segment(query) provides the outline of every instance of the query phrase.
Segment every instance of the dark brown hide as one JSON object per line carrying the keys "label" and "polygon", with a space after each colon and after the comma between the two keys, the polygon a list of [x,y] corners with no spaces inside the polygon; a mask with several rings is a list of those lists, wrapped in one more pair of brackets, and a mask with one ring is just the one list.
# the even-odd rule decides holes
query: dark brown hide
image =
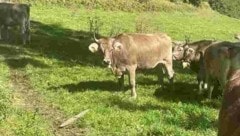
{"label": "dark brown hide", "polygon": [[219,127],[218,136],[239,136],[240,134],[240,70],[236,70],[238,71],[230,71],[231,75],[225,89],[222,103],[222,107],[219,114]]}
{"label": "dark brown hide", "polygon": [[220,84],[222,88],[224,88],[226,84],[228,78],[227,77],[228,73],[230,69],[236,69],[240,68],[240,56],[238,52],[240,52],[240,43],[224,42],[220,42],[215,44],[206,49],[204,56],[204,65],[206,73],[206,79],[208,83],[209,91],[209,97],[211,97],[211,95],[213,88],[213,82],[217,80]]}
{"label": "dark brown hide", "polygon": [[203,55],[206,49],[210,46],[216,41],[213,40],[201,40],[196,42],[188,43],[183,45],[175,46],[173,49],[173,58],[175,58],[175,60],[179,60],[185,63],[189,63],[190,69],[195,72],[197,73],[197,77],[199,89],[199,94],[201,94],[203,89],[203,86],[205,82],[205,72],[203,64]]}

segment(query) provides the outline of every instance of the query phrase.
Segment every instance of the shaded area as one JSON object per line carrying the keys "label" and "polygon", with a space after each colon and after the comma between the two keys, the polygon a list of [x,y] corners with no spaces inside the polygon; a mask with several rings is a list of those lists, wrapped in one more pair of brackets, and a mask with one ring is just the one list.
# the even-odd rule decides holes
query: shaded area
{"label": "shaded area", "polygon": [[63,28],[61,25],[57,24],[53,24],[47,25],[40,22],[34,21],[31,22],[32,32],[32,37],[31,46],[27,47],[28,48],[41,53],[47,56],[47,57],[56,59],[67,62],[74,62],[74,64],[101,66],[102,66],[102,58],[99,56],[101,55],[93,54],[88,50],[88,46],[93,42],[92,37],[92,33],[83,31],[77,31],[69,29]]}
{"label": "shaded area", "polygon": [[117,95],[115,95],[109,98],[109,105],[112,106],[116,107],[117,106],[119,108],[123,110],[134,111],[139,111],[137,110],[141,111],[156,110],[170,110],[170,107],[162,106],[150,103],[151,102],[141,105],[139,104],[134,100],[127,99],[129,100],[124,99]]}
{"label": "shaded area", "polygon": [[[92,33],[89,32],[79,31],[64,28],[59,24],[44,24],[40,22],[35,21],[31,21],[31,41],[30,45],[21,45],[21,37],[18,33],[18,31],[13,28],[11,30],[10,37],[16,38],[15,43],[10,40],[11,47],[0,47],[0,48],[4,48],[2,52],[0,49],[0,53],[6,56],[13,55],[11,56],[26,55],[30,55],[18,48],[23,48],[30,52],[38,53],[46,57],[56,59],[67,63],[72,65],[72,66],[80,64],[81,65],[90,65],[99,66],[103,67],[102,63],[102,59],[101,55],[96,54],[92,54],[88,49],[88,47],[92,41]],[[15,60],[8,61],[13,67],[24,67],[24,64],[20,64],[20,62],[17,64],[13,64]],[[34,60],[27,59],[19,60],[25,63],[35,63]],[[0,44],[10,44],[4,41],[0,41]]]}
{"label": "shaded area", "polygon": [[10,45],[0,44],[0,54],[4,62],[11,68],[15,69],[19,68],[23,68],[27,66],[28,64],[33,66],[35,67],[48,68],[49,66],[40,61],[37,60],[32,58],[33,57],[25,57],[31,55],[25,52],[20,48],[14,45]]}
{"label": "shaded area", "polygon": [[220,96],[218,89],[217,87],[216,90],[211,100],[207,99],[206,99],[208,94],[207,90],[203,91],[203,94],[199,95],[198,92],[198,86],[197,84],[193,84],[182,82],[175,82],[174,85],[174,89],[172,90],[168,89],[170,88],[169,83],[166,88],[157,88],[154,94],[158,99],[163,100],[174,102],[192,103],[192,104],[208,106],[209,107],[219,109],[220,105],[219,100],[214,99],[217,98]]}
{"label": "shaded area", "polygon": [[45,64],[44,64],[39,61],[29,58],[20,58],[18,59],[7,59],[6,61],[8,65],[12,68],[16,69],[17,68],[23,68],[27,66],[29,64],[35,67],[48,68],[49,66]]}
{"label": "shaded area", "polygon": [[192,84],[180,82],[175,82],[174,85],[174,89],[169,91],[170,85],[166,84],[166,86],[163,90],[163,88],[157,88],[154,95],[159,98],[162,99],[174,101],[189,102],[195,102],[199,100],[197,99],[201,99],[197,93],[197,84]]}
{"label": "shaded area", "polygon": [[92,90],[94,91],[98,90],[109,91],[118,91],[118,85],[117,83],[113,81],[108,80],[106,81],[84,81],[80,82],[77,84],[69,84],[63,85],[56,87],[51,87],[48,89],[52,89],[57,90],[61,88],[68,90],[68,91],[73,93],[76,92],[80,92],[88,90]]}

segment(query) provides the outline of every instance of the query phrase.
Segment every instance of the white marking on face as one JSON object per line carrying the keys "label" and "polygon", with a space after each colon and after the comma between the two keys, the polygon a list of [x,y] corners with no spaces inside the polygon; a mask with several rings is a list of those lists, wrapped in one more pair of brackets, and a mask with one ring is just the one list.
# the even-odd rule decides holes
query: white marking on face
{"label": "white marking on face", "polygon": [[190,66],[190,63],[188,62],[182,62],[183,69],[184,68],[186,68]]}

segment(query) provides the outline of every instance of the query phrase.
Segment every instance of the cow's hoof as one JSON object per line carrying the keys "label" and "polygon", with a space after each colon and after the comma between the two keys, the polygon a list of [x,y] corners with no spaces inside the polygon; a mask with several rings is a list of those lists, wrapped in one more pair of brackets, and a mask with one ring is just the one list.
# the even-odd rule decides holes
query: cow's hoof
{"label": "cow's hoof", "polygon": [[137,97],[137,95],[132,95],[130,99],[134,99],[134,101]]}

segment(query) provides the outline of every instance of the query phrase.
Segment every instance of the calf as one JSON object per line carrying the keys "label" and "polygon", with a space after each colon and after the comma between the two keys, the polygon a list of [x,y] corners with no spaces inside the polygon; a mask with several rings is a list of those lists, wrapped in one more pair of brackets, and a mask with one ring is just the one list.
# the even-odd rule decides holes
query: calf
{"label": "calf", "polygon": [[[124,73],[127,72],[129,73],[130,85],[131,85],[132,97],[136,99],[137,95],[135,87],[135,83],[136,69],[150,69],[155,67],[158,65],[163,65],[167,72],[171,83],[173,82],[173,78],[174,72],[172,68],[172,42],[170,37],[163,33],[155,34],[140,34],[136,33],[134,34],[121,34],[117,36],[108,38],[95,39],[96,42],[91,44],[89,47],[90,52],[94,52],[101,51],[104,56],[103,62],[106,63],[119,78],[119,82],[120,86],[123,86]],[[159,81],[163,82],[162,77]],[[161,77],[163,75],[158,75]]]}
{"label": "calf", "polygon": [[[29,20],[30,14],[30,6],[26,4],[22,4],[4,3],[0,3],[0,30],[5,29],[7,39],[9,39],[8,28],[9,27],[16,26],[20,26],[22,38],[23,44],[26,44],[26,42],[30,43],[30,18]],[[0,32],[1,34],[1,30]],[[1,39],[1,35],[0,37]]]}
{"label": "calf", "polygon": [[205,81],[205,77],[204,76],[205,74],[203,64],[203,55],[206,49],[210,46],[216,41],[212,40],[199,40],[201,41],[191,42],[193,43],[188,43],[181,45],[175,46],[173,49],[173,59],[175,60],[182,61],[183,65],[183,67],[190,66],[190,69],[197,73],[197,77],[199,89],[199,94],[201,94],[203,89],[203,85]]}

